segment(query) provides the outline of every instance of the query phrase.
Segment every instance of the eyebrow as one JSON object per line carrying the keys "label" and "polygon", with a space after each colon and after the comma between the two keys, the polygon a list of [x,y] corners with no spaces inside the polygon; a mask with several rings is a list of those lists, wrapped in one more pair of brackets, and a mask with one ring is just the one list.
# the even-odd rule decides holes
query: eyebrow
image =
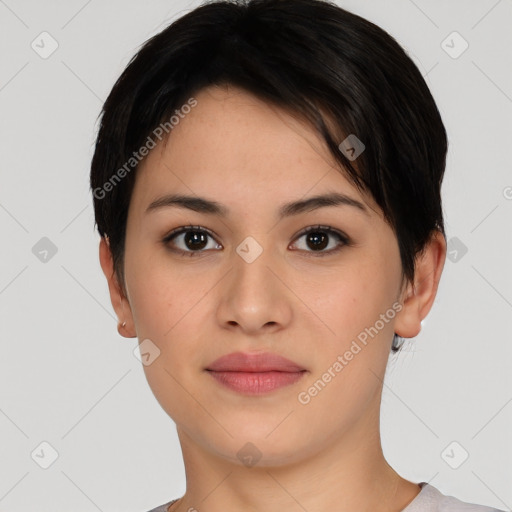
{"label": "eyebrow", "polygon": [[[313,196],[306,199],[295,201],[282,205],[278,212],[279,219],[311,211],[320,208],[344,205],[354,207],[367,215],[371,215],[364,204],[344,194],[334,192],[326,194]],[[196,212],[224,217],[228,216],[230,212],[227,207],[215,201],[196,196],[190,196],[178,194],[169,194],[161,197],[153,201],[146,209],[146,213],[165,207],[175,207],[188,209]]]}

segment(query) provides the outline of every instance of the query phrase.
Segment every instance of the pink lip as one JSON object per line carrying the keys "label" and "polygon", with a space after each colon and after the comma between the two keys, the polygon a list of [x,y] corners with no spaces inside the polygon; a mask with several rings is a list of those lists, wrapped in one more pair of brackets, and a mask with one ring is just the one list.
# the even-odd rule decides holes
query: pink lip
{"label": "pink lip", "polygon": [[209,365],[206,369],[217,381],[235,391],[246,394],[262,394],[294,383],[302,378],[306,370],[292,361],[273,353],[247,354],[240,352],[236,352],[221,357]]}

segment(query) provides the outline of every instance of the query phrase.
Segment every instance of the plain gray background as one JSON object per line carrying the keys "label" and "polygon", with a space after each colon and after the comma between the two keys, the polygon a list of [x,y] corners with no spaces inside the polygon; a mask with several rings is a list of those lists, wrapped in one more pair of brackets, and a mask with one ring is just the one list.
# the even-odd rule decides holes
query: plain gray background
{"label": "plain gray background", "polygon": [[[0,224],[3,245],[0,273],[0,511],[142,511],[182,495],[185,489],[183,465],[173,422],[160,407],[146,382],[141,363],[134,355],[138,340],[120,338],[99,261],[88,175],[100,107],[117,78],[141,43],[200,2],[170,1],[46,1],[0,0],[0,131],[1,151]],[[512,316],[512,173],[510,161],[512,105],[512,1],[373,0],[369,1],[338,1],[340,5],[371,20],[392,34],[406,49],[423,73],[437,102],[449,134],[450,146],[443,195],[450,256],[446,263],[436,303],[426,319],[420,336],[407,342],[400,356],[391,356],[383,394],[382,429],[384,451],[390,464],[404,477],[416,482],[428,481],[443,492],[467,501],[512,509],[512,380],[510,371]]]}

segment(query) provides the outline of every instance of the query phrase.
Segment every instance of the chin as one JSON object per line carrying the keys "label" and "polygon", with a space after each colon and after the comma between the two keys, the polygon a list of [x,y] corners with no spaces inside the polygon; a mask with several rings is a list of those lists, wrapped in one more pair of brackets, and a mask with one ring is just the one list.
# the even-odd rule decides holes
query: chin
{"label": "chin", "polygon": [[301,440],[290,434],[287,430],[283,430],[280,435],[275,432],[269,435],[270,429],[265,429],[264,435],[258,431],[246,431],[247,436],[239,433],[232,439],[225,436],[221,439],[208,439],[206,443],[215,454],[227,460],[231,463],[235,463],[241,466],[252,467],[279,467],[297,463],[307,456],[305,452],[310,448],[308,439]]}

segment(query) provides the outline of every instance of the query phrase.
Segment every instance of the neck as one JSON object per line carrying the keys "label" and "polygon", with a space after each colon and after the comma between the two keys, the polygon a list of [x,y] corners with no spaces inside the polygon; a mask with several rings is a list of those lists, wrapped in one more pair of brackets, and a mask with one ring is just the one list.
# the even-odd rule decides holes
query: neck
{"label": "neck", "polygon": [[238,510],[249,510],[265,512],[281,512],[285,510],[335,510],[339,512],[364,512],[376,510],[383,512],[401,512],[420,492],[419,486],[400,477],[385,460],[381,446],[377,415],[372,424],[374,428],[355,428],[330,442],[324,441],[324,449],[290,464],[276,466],[263,463],[248,467],[220,457],[210,451],[205,450],[191,439],[186,432],[178,427],[178,433],[183,452],[187,481],[187,492],[170,510],[174,512],[197,510],[204,512],[228,512]]}

